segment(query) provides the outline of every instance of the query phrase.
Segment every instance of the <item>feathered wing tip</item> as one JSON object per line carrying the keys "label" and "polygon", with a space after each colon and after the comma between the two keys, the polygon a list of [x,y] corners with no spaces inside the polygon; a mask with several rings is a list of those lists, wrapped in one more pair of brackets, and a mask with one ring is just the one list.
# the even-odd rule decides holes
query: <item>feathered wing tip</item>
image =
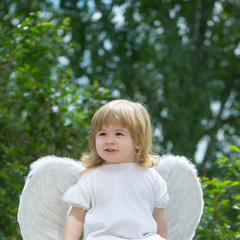
{"label": "feathered wing tip", "polygon": [[194,237],[196,229],[200,221],[202,215],[204,203],[203,200],[203,196],[200,181],[197,175],[197,171],[195,167],[189,160],[182,156],[165,155],[160,157],[160,161],[156,169],[160,175],[164,178],[167,183],[170,200],[165,210],[168,223],[168,240],[190,240]]}
{"label": "feathered wing tip", "polygon": [[20,199],[18,213],[18,218],[21,234],[24,240],[58,240],[63,238],[64,227],[69,207],[68,205],[61,200],[61,196],[69,186],[74,184],[79,180],[81,171],[84,169],[81,164],[81,163],[68,158],[62,158],[54,156],[46,156],[38,160],[31,164],[29,173],[26,180]]}

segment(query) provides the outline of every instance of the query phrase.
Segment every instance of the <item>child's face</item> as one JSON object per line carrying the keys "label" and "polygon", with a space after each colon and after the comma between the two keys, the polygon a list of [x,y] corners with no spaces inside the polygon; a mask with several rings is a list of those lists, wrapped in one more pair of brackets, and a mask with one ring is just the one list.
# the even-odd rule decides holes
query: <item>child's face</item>
{"label": "child's face", "polygon": [[134,143],[132,138],[128,129],[123,127],[121,124],[110,124],[109,126],[103,125],[102,127],[96,135],[96,148],[97,152],[102,159],[107,163],[124,163],[135,162],[135,158],[137,149],[138,149],[138,145]]}

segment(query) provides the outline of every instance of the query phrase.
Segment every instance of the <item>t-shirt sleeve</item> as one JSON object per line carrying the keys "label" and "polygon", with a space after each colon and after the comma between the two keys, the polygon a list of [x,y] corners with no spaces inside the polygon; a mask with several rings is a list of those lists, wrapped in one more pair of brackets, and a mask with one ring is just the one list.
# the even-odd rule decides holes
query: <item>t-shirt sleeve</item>
{"label": "t-shirt sleeve", "polygon": [[167,205],[169,201],[169,195],[167,191],[167,184],[163,178],[156,172],[155,176],[156,178],[155,191],[154,195],[155,193],[154,207],[161,208],[165,208]]}
{"label": "t-shirt sleeve", "polygon": [[83,175],[76,184],[69,187],[62,196],[62,201],[63,201],[74,207],[78,207],[88,210],[91,208],[92,197],[90,185],[90,181],[88,181],[89,179],[84,175]]}

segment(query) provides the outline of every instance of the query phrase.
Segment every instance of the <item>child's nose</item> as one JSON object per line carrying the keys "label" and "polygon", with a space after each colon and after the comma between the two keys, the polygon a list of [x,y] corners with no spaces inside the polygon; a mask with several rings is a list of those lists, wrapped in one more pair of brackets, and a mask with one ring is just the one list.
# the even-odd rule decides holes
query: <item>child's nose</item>
{"label": "child's nose", "polygon": [[109,144],[113,144],[114,142],[114,138],[112,136],[108,136],[106,139],[106,143]]}

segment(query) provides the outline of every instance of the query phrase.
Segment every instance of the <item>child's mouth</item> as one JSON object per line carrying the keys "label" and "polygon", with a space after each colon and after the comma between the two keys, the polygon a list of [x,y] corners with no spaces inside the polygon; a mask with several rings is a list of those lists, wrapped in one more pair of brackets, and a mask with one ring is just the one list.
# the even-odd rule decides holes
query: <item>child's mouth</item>
{"label": "child's mouth", "polygon": [[111,152],[115,152],[117,150],[113,149],[107,148],[109,149],[107,149],[104,151]]}

